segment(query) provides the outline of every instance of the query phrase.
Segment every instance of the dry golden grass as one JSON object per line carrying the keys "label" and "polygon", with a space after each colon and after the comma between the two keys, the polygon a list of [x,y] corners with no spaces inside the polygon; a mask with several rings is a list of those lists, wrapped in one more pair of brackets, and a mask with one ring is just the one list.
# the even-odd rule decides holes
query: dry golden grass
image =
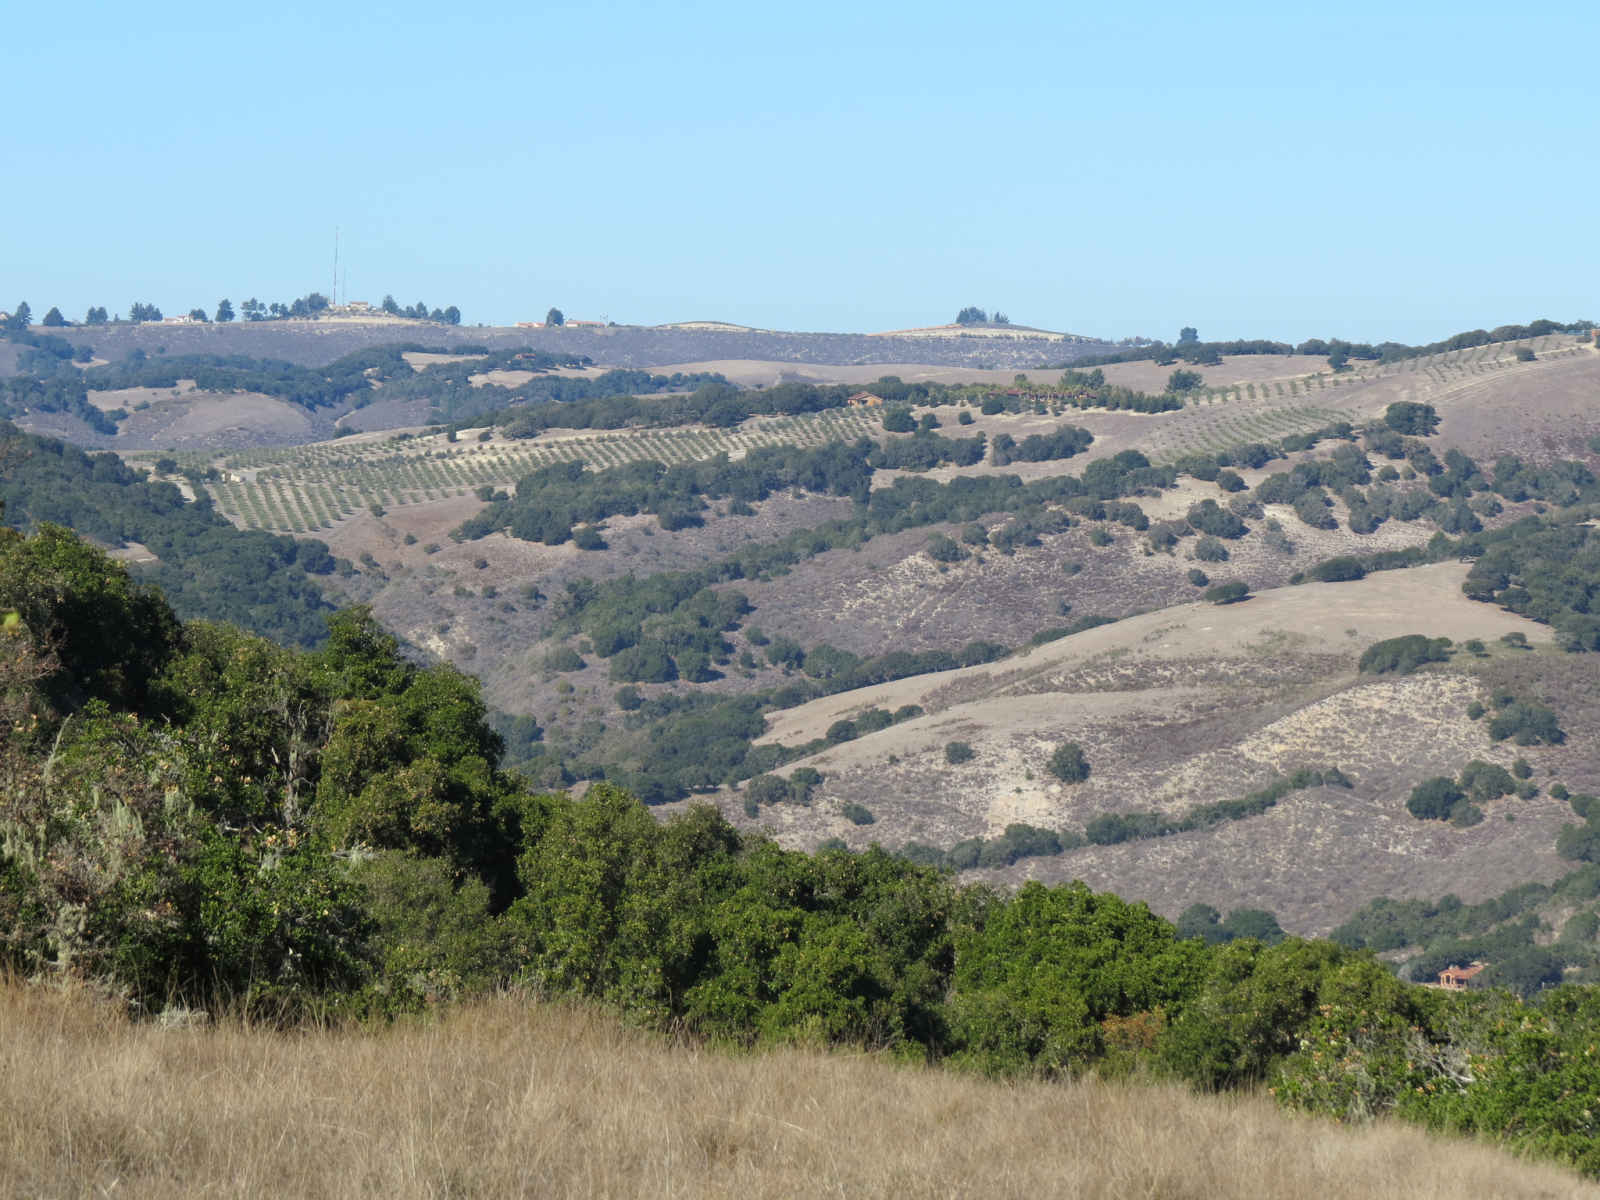
{"label": "dry golden grass", "polygon": [[402,1025],[375,1032],[265,1032],[227,1023],[211,1030],[166,1030],[127,1023],[80,999],[11,985],[0,989],[0,1193],[9,1196],[809,1196],[1340,1197],[1570,1197],[1597,1193],[1566,1172],[1518,1161],[1489,1147],[1437,1140],[1398,1125],[1355,1130],[1284,1115],[1259,1097],[1203,1098],[1164,1086],[1003,1084],[851,1056],[789,1051],[747,1056],[669,1045],[594,1011],[501,998],[468,1006],[435,1023]]}

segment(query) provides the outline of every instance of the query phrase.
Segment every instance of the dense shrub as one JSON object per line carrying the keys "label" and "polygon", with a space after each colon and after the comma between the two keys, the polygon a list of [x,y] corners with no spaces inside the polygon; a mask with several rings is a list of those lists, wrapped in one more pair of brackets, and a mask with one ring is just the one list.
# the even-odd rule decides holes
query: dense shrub
{"label": "dense shrub", "polygon": [[1234,539],[1244,536],[1248,531],[1243,522],[1232,513],[1222,508],[1213,500],[1207,499],[1192,505],[1187,512],[1187,521],[1197,532],[1217,538]]}
{"label": "dense shrub", "polygon": [[1384,421],[1388,428],[1401,435],[1425,437],[1432,433],[1439,423],[1437,411],[1431,405],[1403,401],[1390,404],[1385,411]]}
{"label": "dense shrub", "polygon": [[1081,747],[1076,742],[1065,742],[1056,747],[1047,763],[1047,769],[1055,777],[1065,783],[1078,783],[1087,779],[1090,772],[1090,765]]}
{"label": "dense shrub", "polygon": [[969,557],[969,552],[954,540],[942,534],[935,534],[930,537],[927,547],[927,552],[934,561],[944,563],[955,563]]}
{"label": "dense shrub", "polygon": [[573,648],[563,645],[553,649],[546,654],[543,661],[544,670],[551,672],[570,672],[584,669],[585,665],[583,657]]}
{"label": "dense shrub", "polygon": [[1553,710],[1536,702],[1518,700],[1506,705],[1491,718],[1489,728],[1490,737],[1495,741],[1512,740],[1518,745],[1559,744],[1566,739]]}
{"label": "dense shrub", "polygon": [[1204,599],[1216,605],[1222,605],[1240,602],[1248,598],[1250,594],[1249,585],[1241,580],[1211,586],[1203,595]]}
{"label": "dense shrub", "polygon": [[1306,574],[1309,579],[1320,582],[1343,582],[1360,580],[1365,577],[1367,570],[1361,560],[1351,556],[1340,556],[1324,560],[1311,568]]}
{"label": "dense shrub", "polygon": [[1411,674],[1426,663],[1448,661],[1451,640],[1447,638],[1429,638],[1419,633],[1384,640],[1373,644],[1364,651],[1358,663],[1358,669],[1365,674]]}
{"label": "dense shrub", "polygon": [[1301,522],[1313,528],[1322,529],[1332,529],[1337,527],[1337,523],[1330,510],[1331,503],[1325,493],[1319,488],[1310,488],[1300,494],[1293,502],[1294,512]]}
{"label": "dense shrub", "polygon": [[677,669],[671,657],[661,645],[654,643],[623,648],[611,656],[610,676],[613,680],[625,682],[670,682],[678,677]]}
{"label": "dense shrub", "polygon": [[1407,810],[1418,819],[1448,820],[1456,806],[1468,798],[1452,778],[1440,776],[1429,779],[1414,787],[1407,801]]}

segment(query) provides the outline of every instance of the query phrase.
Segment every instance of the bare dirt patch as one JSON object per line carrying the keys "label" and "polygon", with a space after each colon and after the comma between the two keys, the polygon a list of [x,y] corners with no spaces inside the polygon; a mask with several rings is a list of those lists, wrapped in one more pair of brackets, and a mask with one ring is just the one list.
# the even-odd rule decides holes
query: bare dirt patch
{"label": "bare dirt patch", "polygon": [[483,356],[472,354],[458,354],[406,351],[401,356],[416,372],[435,365],[475,361]]}
{"label": "bare dirt patch", "polygon": [[[218,451],[268,445],[297,445],[326,436],[332,429],[327,414],[314,414],[301,407],[263,394],[243,392],[221,393],[181,390],[178,394],[150,389],[129,389],[120,392],[90,393],[101,408],[113,397],[124,401],[111,407],[130,407],[129,416],[120,423],[117,437],[107,440],[108,447],[121,451],[160,450],[164,449]],[[147,396],[153,397],[141,411],[130,411]],[[135,392],[142,397],[128,404]]]}
{"label": "bare dirt patch", "polygon": [[141,405],[152,405],[176,399],[193,392],[196,386],[193,380],[180,380],[174,388],[151,388],[139,387],[101,391],[91,390],[85,392],[89,403],[102,411],[112,411],[120,408],[131,412]]}
{"label": "bare dirt patch", "polygon": [[1152,361],[1112,364],[1100,368],[1108,382],[1148,393],[1165,392],[1168,379],[1174,370],[1192,371],[1201,375],[1204,387],[1217,388],[1255,382],[1298,379],[1330,370],[1325,357],[1294,355],[1239,355],[1224,357],[1220,365],[1212,366],[1197,366],[1182,362],[1161,367]]}

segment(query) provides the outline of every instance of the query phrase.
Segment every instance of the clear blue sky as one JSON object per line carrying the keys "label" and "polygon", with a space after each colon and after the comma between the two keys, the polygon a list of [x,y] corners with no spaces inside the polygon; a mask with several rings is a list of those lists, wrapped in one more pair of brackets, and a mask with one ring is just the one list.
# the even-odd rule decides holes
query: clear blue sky
{"label": "clear blue sky", "polygon": [[538,319],[552,303],[571,316],[640,324],[708,317],[779,328],[865,331],[946,322],[966,303],[1004,310],[1016,322],[1103,336],[1172,336],[1187,323],[1207,338],[1336,336],[1423,341],[1482,324],[1600,315],[1597,11],[1593,4],[1134,5],[834,3],[305,4],[297,1],[246,6],[184,3],[8,6],[0,42],[11,116],[0,133],[0,304],[58,305],[74,320],[92,303],[123,312],[138,298],[174,312],[254,295],[267,302],[330,289],[334,227],[342,227],[350,297],[460,305],[467,323]]}

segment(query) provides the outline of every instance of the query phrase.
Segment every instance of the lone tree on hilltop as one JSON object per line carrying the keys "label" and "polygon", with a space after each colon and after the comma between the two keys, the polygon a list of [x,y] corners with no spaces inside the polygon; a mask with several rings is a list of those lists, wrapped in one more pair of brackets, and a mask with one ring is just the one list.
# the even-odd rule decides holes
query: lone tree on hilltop
{"label": "lone tree on hilltop", "polygon": [[1196,343],[1199,341],[1197,329],[1194,327],[1183,327],[1180,331],[1178,342],[1179,345],[1186,345]]}
{"label": "lone tree on hilltop", "polygon": [[233,307],[229,299],[224,298],[219,301],[215,313],[215,321],[220,324],[234,321],[235,315]]}
{"label": "lone tree on hilltop", "polygon": [[956,324],[965,326],[989,323],[988,313],[982,308],[975,306],[968,306],[961,309],[956,318]]}
{"label": "lone tree on hilltop", "polygon": [[546,314],[545,323],[548,326],[559,327],[564,326],[565,320],[564,315],[560,309],[555,307],[551,307]]}

